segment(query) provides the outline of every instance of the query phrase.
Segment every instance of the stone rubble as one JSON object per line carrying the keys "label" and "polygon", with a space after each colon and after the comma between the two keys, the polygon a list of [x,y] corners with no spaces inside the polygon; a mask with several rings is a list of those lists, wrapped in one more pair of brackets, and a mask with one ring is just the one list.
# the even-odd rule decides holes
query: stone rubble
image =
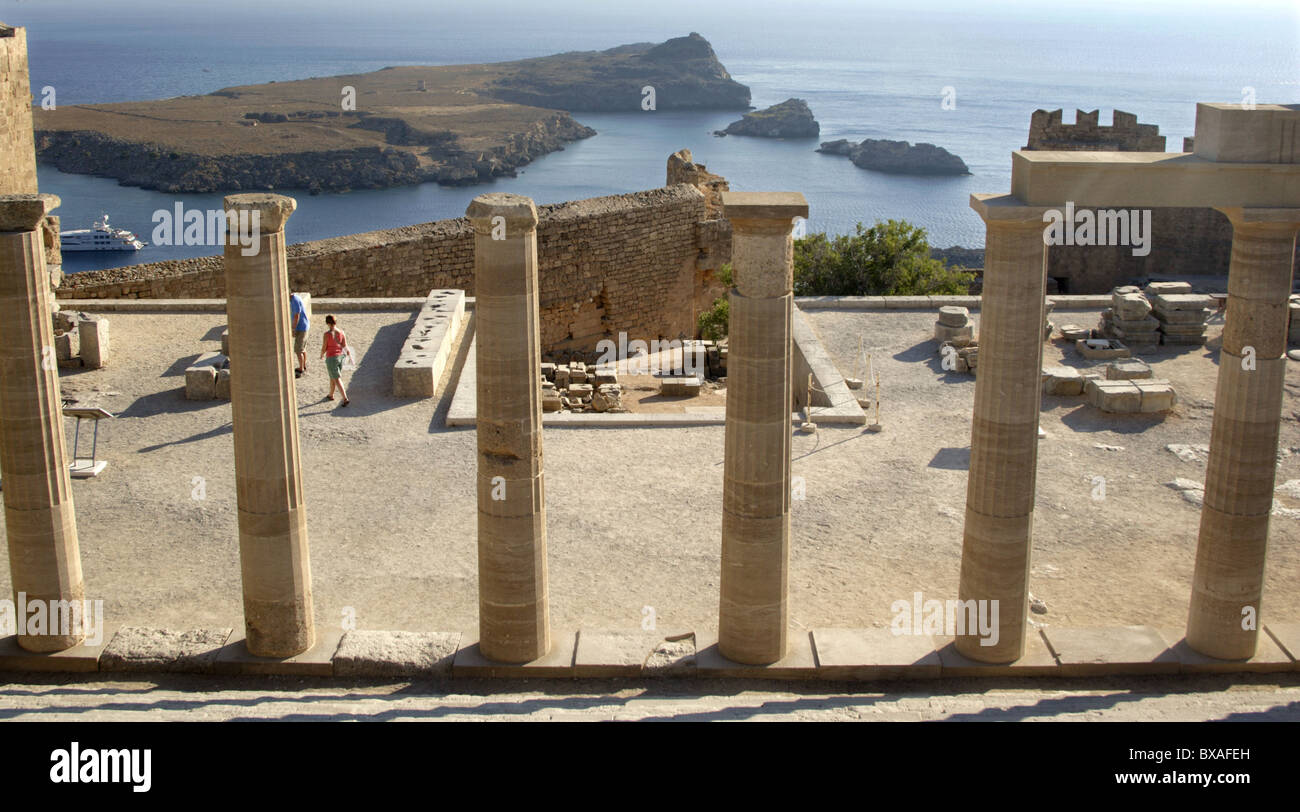
{"label": "stone rubble", "polygon": [[73,369],[98,369],[107,365],[109,356],[109,319],[102,317],[74,311],[55,310],[52,314],[52,324],[55,342],[55,360],[60,368]]}
{"label": "stone rubble", "polygon": [[1147,295],[1152,299],[1154,317],[1158,320],[1161,334],[1161,344],[1204,346],[1206,323],[1211,311],[1209,307],[1212,301],[1211,297],[1192,293],[1191,284],[1184,282],[1152,282],[1146,286]]}

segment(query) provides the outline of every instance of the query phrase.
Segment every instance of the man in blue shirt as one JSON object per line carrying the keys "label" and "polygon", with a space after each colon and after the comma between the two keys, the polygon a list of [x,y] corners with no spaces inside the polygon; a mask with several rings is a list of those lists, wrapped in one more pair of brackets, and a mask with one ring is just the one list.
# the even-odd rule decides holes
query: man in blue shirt
{"label": "man in blue shirt", "polygon": [[307,361],[305,347],[306,336],[309,328],[309,320],[303,303],[298,294],[292,294],[290,298],[290,312],[294,343],[294,351],[297,357],[298,365],[295,369],[295,377],[301,377],[307,367]]}

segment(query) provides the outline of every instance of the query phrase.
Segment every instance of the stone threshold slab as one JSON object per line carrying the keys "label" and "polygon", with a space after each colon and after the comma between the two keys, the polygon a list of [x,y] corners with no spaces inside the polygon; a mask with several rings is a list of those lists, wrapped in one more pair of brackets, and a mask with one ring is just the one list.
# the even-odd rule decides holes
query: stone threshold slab
{"label": "stone threshold slab", "polygon": [[551,653],[533,662],[518,665],[488,661],[479,651],[477,633],[359,631],[319,633],[313,649],[291,658],[257,658],[247,652],[242,632],[227,628],[176,630],[124,626],[98,645],[82,645],[56,654],[32,654],[19,649],[13,636],[0,638],[0,671],[182,673],[378,679],[512,678],[635,679],[681,677],[714,677],[788,681],[806,679],[848,681],[1026,677],[1104,677],[1116,675],[1273,673],[1300,670],[1300,623],[1273,623],[1261,630],[1257,655],[1246,661],[1214,660],[1187,648],[1180,629],[1157,629],[1145,626],[1072,628],[1049,627],[1027,632],[1025,656],[1010,664],[980,664],[957,653],[951,636],[895,635],[887,628],[817,628],[790,632],[786,657],[771,665],[748,665],[730,661],[718,651],[716,630],[678,632],[597,630],[554,633]]}

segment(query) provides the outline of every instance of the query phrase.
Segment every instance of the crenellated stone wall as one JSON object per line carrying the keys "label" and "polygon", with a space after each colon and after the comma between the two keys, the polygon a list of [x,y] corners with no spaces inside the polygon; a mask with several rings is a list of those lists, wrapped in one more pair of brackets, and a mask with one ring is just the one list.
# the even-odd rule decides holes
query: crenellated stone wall
{"label": "crenellated stone wall", "polygon": [[[692,184],[681,183],[636,193],[539,206],[538,239],[542,341],[545,350],[592,350],[603,337],[616,338],[619,330],[641,339],[694,337],[697,314],[717,296],[716,269],[730,258],[730,230],[726,222],[709,217],[706,194]],[[292,245],[288,250],[291,287],[321,297],[422,297],[435,288],[458,288],[474,295],[472,234],[467,220],[461,218]],[[224,298],[224,278],[220,257],[204,257],[68,275],[58,293],[61,298]]]}
{"label": "crenellated stone wall", "polygon": [[1051,150],[1165,151],[1165,137],[1160,135],[1158,125],[1139,124],[1136,115],[1118,110],[1113,111],[1112,126],[1099,125],[1099,111],[1076,110],[1076,123],[1069,125],[1063,124],[1063,110],[1048,111],[1040,109],[1032,113],[1028,142],[1025,149]]}

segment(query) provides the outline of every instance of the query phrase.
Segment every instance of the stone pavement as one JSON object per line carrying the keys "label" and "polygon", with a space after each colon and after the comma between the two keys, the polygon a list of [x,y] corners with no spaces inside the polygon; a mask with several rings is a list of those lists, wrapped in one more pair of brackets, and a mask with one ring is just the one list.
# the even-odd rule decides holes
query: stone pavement
{"label": "stone pavement", "polygon": [[954,681],[939,686],[897,682],[881,693],[878,686],[795,683],[762,684],[736,680],[687,680],[651,683],[588,681],[521,682],[468,680],[443,683],[358,683],[339,680],[239,679],[181,676],[142,679],[84,680],[66,676],[14,675],[18,681],[0,684],[0,721],[213,721],[238,720],[335,721],[589,721],[620,720],[739,721],[1033,721],[1300,721],[1300,681],[1291,676],[1228,679],[1223,677],[1086,680],[1009,680],[1001,683]]}

